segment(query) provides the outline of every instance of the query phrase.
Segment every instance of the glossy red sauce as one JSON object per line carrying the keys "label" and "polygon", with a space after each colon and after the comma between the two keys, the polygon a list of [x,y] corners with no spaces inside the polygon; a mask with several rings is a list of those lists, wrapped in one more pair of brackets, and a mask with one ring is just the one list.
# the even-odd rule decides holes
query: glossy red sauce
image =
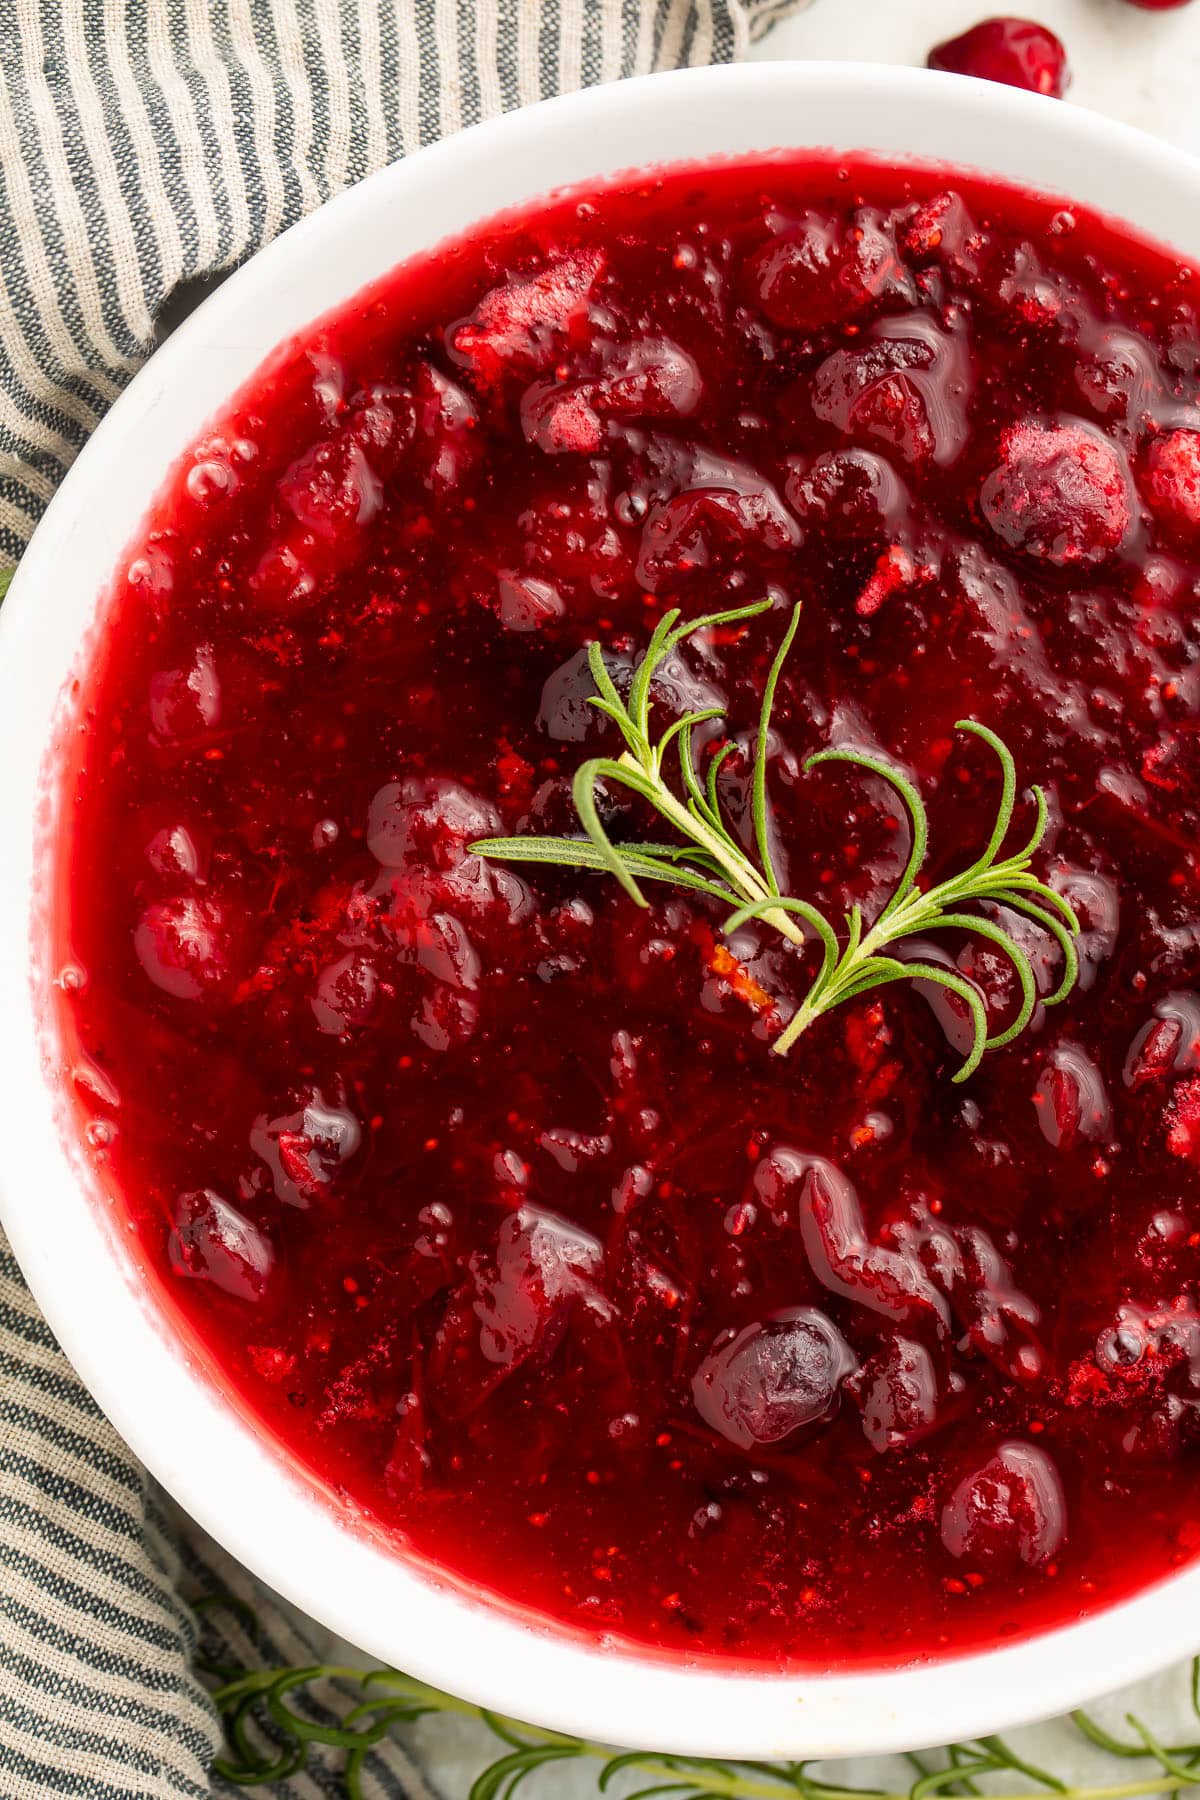
{"label": "glossy red sauce", "polygon": [[[1070,1620],[1162,1575],[1200,1550],[1200,736],[1200,331],[1195,274],[1080,213],[942,174],[783,161],[671,173],[506,219],[397,273],[273,361],[177,470],[115,588],[73,746],[63,1014],[91,1140],[147,1275],[245,1407],[358,1518],[481,1588],[584,1632],[771,1667],[905,1661]],[[724,940],[709,902],[661,891],[643,914],[606,877],[486,866],[464,848],[481,831],[573,829],[569,776],[613,735],[591,708],[583,645],[599,637],[620,681],[666,606],[693,613],[771,595],[765,618],[690,641],[655,686],[656,718],[716,702],[739,748],[720,779],[727,810],[744,833],[758,693],[793,600],[805,609],[776,707],[769,784],[785,887],[828,908],[882,905],[908,851],[890,790],[861,770],[800,767],[817,747],[851,741],[902,760],[929,802],[932,877],[961,868],[986,842],[998,801],[995,762],[951,728],[966,713],[999,730],[1052,805],[1038,872],[1074,902],[1083,923],[1078,990],[957,1087],[963,1019],[946,995],[899,984],[821,1019],[785,1061],[769,1052],[813,965],[763,926]],[[978,983],[998,1024],[1014,1001],[1006,963],[981,940],[943,935],[938,952]],[[1033,924],[1009,918],[1049,992],[1060,952]],[[650,821],[614,805],[614,834],[647,833]]]}

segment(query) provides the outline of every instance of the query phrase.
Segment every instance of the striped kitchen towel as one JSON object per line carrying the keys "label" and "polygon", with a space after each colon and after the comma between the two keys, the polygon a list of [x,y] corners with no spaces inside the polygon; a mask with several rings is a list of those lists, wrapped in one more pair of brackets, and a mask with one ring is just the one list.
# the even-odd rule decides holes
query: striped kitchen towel
{"label": "striped kitchen towel", "polygon": [[[195,288],[233,267],[292,221],[367,172],[470,121],[562,90],[656,68],[734,59],[792,0],[0,0],[0,569],[14,562],[74,453]],[[220,1731],[196,1669],[196,1619],[187,1597],[221,1589],[253,1602],[263,1621],[259,1652],[278,1662],[321,1660],[323,1650],[214,1548],[170,1518],[165,1501],[97,1410],[47,1331],[0,1237],[0,1800],[165,1800],[232,1792],[209,1774]],[[422,1773],[398,1744],[388,1744],[363,1769],[364,1796],[437,1796],[437,1775]],[[269,1790],[285,1800],[342,1793],[332,1754]],[[230,1662],[252,1653],[231,1613],[216,1654]],[[307,1699],[316,1717],[335,1717],[348,1703],[334,1689]]]}

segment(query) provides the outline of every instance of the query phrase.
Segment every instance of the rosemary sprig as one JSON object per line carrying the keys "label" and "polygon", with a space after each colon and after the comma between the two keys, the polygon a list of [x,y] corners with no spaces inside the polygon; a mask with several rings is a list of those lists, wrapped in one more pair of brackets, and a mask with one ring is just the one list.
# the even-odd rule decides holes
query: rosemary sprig
{"label": "rosemary sprig", "polygon": [[[918,788],[890,762],[851,747],[823,750],[807,759],[805,770],[840,761],[882,777],[899,796],[910,821],[911,848],[900,882],[877,918],[868,925],[856,904],[846,915],[844,940],[821,911],[808,900],[782,895],[772,857],[767,775],[770,724],[779,678],[799,625],[800,607],[796,606],[763,688],[752,776],[751,803],[755,856],[746,851],[725,818],[719,791],[719,769],[736,746],[729,741],[711,758],[703,781],[697,771],[692,737],[697,726],[725,715],[720,707],[688,712],[653,740],[650,721],[653,676],[687,636],[712,627],[747,622],[770,608],[768,600],[686,621],[673,608],[659,621],[622,700],[596,641],[589,644],[588,661],[597,692],[589,701],[616,726],[625,744],[621,755],[590,758],[574,774],[573,797],[584,837],[522,836],[476,840],[470,849],[488,858],[610,872],[639,906],[648,905],[641,883],[652,880],[700,893],[730,909],[723,930],[730,934],[751,919],[761,920],[798,947],[809,942],[804,926],[821,947],[821,964],[800,1004],[771,1047],[783,1056],[818,1017],[867,991],[900,980],[927,980],[949,990],[965,1003],[972,1025],[972,1047],[954,1079],[962,1082],[976,1070],[985,1050],[1008,1044],[1025,1028],[1039,999],[1029,958],[1012,936],[987,913],[961,911],[964,906],[1004,907],[1026,914],[1055,938],[1062,952],[1063,979],[1043,1005],[1061,1003],[1077,980],[1077,917],[1067,901],[1032,873],[1031,864],[1047,829],[1047,806],[1041,787],[1031,789],[1036,815],[1032,835],[1021,850],[1002,856],[1018,796],[1015,763],[1004,742],[984,724],[964,719],[955,728],[984,740],[1001,764],[1002,792],[995,824],[984,851],[961,873],[926,888],[919,883],[928,845],[928,817]],[[977,987],[960,974],[914,954],[896,955],[897,946],[945,928],[965,930],[994,943],[1012,963],[1022,994],[1018,1013],[1003,1031],[989,1035],[986,1009]],[[601,821],[596,795],[601,784],[621,786],[643,799],[682,841],[615,844]],[[664,771],[673,750],[682,793],[671,786]]]}
{"label": "rosemary sprig", "polygon": [[[232,1671],[223,1666],[212,1697],[225,1731],[227,1752],[215,1762],[213,1771],[231,1784],[250,1787],[284,1779],[304,1768],[319,1745],[345,1753],[341,1788],[347,1800],[364,1800],[364,1766],[370,1753],[395,1727],[432,1714],[450,1714],[484,1723],[503,1745],[502,1753],[475,1778],[466,1800],[508,1800],[540,1770],[562,1762],[587,1762],[595,1766],[598,1794],[610,1793],[619,1774],[633,1777],[638,1785],[623,1792],[623,1800],[648,1800],[651,1794],[671,1793],[679,1800],[933,1800],[933,1796],[978,1793],[978,1778],[1005,1774],[1020,1778],[1003,1789],[989,1789],[989,1800],[1043,1800],[1050,1794],[1069,1800],[1135,1800],[1141,1795],[1179,1793],[1200,1785],[1200,1742],[1164,1744],[1139,1717],[1126,1715],[1132,1739],[1116,1738],[1084,1712],[1074,1712],[1066,1723],[1099,1752],[1152,1766],[1119,1783],[1075,1785],[1025,1759],[1001,1737],[993,1735],[909,1758],[916,1775],[911,1784],[892,1788],[843,1785],[812,1764],[729,1761],[641,1752],[615,1752],[611,1747],[520,1723],[436,1690],[396,1670],[316,1665],[308,1667]],[[360,1695],[337,1726],[318,1723],[296,1708],[310,1684],[326,1680],[352,1685]],[[1193,1710],[1197,1713],[1200,1662],[1192,1663]]]}

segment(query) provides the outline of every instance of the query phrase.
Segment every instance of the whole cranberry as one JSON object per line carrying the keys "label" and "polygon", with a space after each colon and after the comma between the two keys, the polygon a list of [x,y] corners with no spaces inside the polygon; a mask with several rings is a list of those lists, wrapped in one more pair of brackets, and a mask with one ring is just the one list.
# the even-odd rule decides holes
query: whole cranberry
{"label": "whole cranberry", "polygon": [[1061,99],[1071,79],[1065,49],[1060,39],[1047,28],[1029,20],[1002,16],[985,20],[960,36],[937,45],[928,53],[927,66],[933,69],[974,76]]}
{"label": "whole cranberry", "polygon": [[1200,432],[1180,428],[1152,441],[1147,458],[1147,469],[1144,487],[1150,506],[1160,521],[1180,535],[1195,538],[1200,532]]}
{"label": "whole cranberry", "polygon": [[1100,563],[1121,548],[1132,521],[1133,499],[1125,465],[1111,439],[1078,421],[1051,424],[1032,418],[1010,426],[1002,436],[1000,464],[986,477],[980,490],[980,508],[989,525],[1003,542],[1039,561],[1059,567]]}

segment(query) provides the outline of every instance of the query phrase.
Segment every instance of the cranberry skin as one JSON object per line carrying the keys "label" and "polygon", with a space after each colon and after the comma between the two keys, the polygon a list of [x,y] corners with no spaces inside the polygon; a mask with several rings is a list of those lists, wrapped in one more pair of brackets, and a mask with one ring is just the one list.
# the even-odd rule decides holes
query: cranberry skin
{"label": "cranberry skin", "polygon": [[1141,10],[1158,11],[1176,10],[1183,5],[1190,3],[1190,0],[1126,0],[1126,3],[1134,6]]}
{"label": "cranberry skin", "polygon": [[922,1344],[898,1335],[865,1363],[854,1385],[861,1408],[864,1434],[874,1450],[881,1454],[902,1448],[930,1431],[937,1421],[938,1401],[937,1373],[931,1355]]}
{"label": "cranberry skin", "polygon": [[993,1568],[1042,1567],[1053,1559],[1066,1537],[1066,1500],[1056,1466],[1044,1449],[1018,1440],[1002,1442],[991,1457],[960,1480],[941,1511],[940,1532],[944,1548],[956,1559]]}
{"label": "cranberry skin", "polygon": [[527,1203],[505,1217],[491,1251],[478,1251],[470,1260],[469,1281],[452,1296],[432,1340],[429,1362],[430,1393],[438,1413],[458,1419],[475,1412],[501,1382],[531,1361],[549,1361],[574,1326],[582,1339],[589,1324],[603,1336],[613,1324],[613,1312],[599,1285],[604,1265],[604,1250],[595,1238],[560,1215]]}
{"label": "cranberry skin", "polygon": [[607,1316],[607,1308],[596,1286],[603,1267],[603,1254],[597,1241],[577,1226],[545,1210],[529,1204],[508,1217],[500,1228],[493,1272],[481,1260],[475,1271],[476,1294],[474,1312],[479,1324],[479,1347],[486,1361],[507,1367],[519,1365],[534,1350],[548,1353],[560,1334],[570,1310],[578,1304],[594,1306],[600,1316]]}
{"label": "cranberry skin", "polygon": [[1069,1150],[1080,1142],[1103,1142],[1111,1131],[1111,1107],[1101,1072],[1093,1060],[1075,1043],[1065,1040],[1051,1050],[1039,1077],[1035,1091],[1039,1127],[1047,1142],[1055,1149]]}
{"label": "cranberry skin", "polygon": [[937,45],[928,53],[927,66],[933,69],[972,76],[1061,99],[1071,79],[1064,45],[1052,31],[1032,21],[1003,16],[983,21],[960,36]]}
{"label": "cranberry skin", "polygon": [[263,1295],[271,1275],[274,1258],[270,1242],[260,1229],[212,1189],[203,1189],[179,1196],[167,1250],[173,1272],[180,1277],[205,1280],[236,1299],[255,1301]]}
{"label": "cranberry skin", "polygon": [[1166,1146],[1170,1153],[1189,1162],[1195,1167],[1200,1168],[1200,1079],[1192,1078],[1177,1083],[1164,1110],[1165,1136]]}
{"label": "cranberry skin", "polygon": [[837,1410],[841,1382],[856,1367],[854,1355],[831,1319],[815,1308],[802,1307],[777,1314],[763,1322],[751,1324],[709,1353],[696,1371],[691,1390],[698,1413],[712,1429],[742,1450],[782,1441],[804,1426],[826,1421]]}
{"label": "cranberry skin", "polygon": [[369,957],[358,951],[351,951],[322,968],[318,975],[315,993],[310,998],[310,1005],[318,1027],[324,1034],[338,1036],[367,1024],[375,1008],[379,983],[377,970]]}
{"label": "cranberry skin", "polygon": [[467,853],[466,846],[474,839],[494,835],[500,828],[500,817],[493,805],[449,778],[410,776],[381,787],[371,802],[367,831],[367,847],[384,867],[402,867],[416,862],[443,871],[455,869]]}
{"label": "cranberry skin", "polygon": [[1148,502],[1156,517],[1180,535],[1191,538],[1200,537],[1200,432],[1179,428],[1153,442],[1148,453],[1144,488]]}
{"label": "cranberry skin", "polygon": [[849,294],[840,286],[842,254],[837,224],[810,213],[790,236],[768,242],[753,256],[747,270],[747,285],[752,298],[770,322],[785,329],[811,331],[850,310]]}
{"label": "cranberry skin", "polygon": [[1113,443],[1097,431],[1079,424],[1045,425],[1027,420],[1011,427],[1003,434],[1001,464],[985,479],[980,492],[980,509],[994,532],[1007,545],[1043,563],[1061,567],[1100,564],[1121,547],[1131,526],[1132,494],[1123,463]]}
{"label": "cranberry skin", "polygon": [[448,331],[448,349],[455,362],[468,369],[482,388],[494,387],[508,372],[531,373],[550,367],[569,341],[584,334],[593,290],[605,267],[605,253],[597,248],[588,248],[560,257],[535,274],[512,277],[485,293],[472,314]]}
{"label": "cranberry skin", "polygon": [[225,988],[230,976],[230,936],[221,906],[211,898],[183,896],[152,903],[143,913],[135,931],[134,946],[139,961],[147,976],[164,992],[178,999],[195,1000]]}
{"label": "cranberry skin", "polygon": [[1152,1018],[1143,1026],[1131,1044],[1123,1069],[1125,1087],[1134,1088],[1160,1081],[1173,1074],[1193,1074],[1200,1070],[1200,996],[1188,991],[1177,991],[1168,994],[1154,1006]]}
{"label": "cranberry skin", "polygon": [[884,319],[854,345],[833,351],[812,376],[812,408],[817,417],[847,435],[868,436],[916,468],[952,464],[965,447],[969,434],[967,405],[973,373],[962,330],[947,331],[931,319],[912,313]]}
{"label": "cranberry skin", "polygon": [[949,1311],[944,1296],[930,1283],[917,1257],[876,1244],[869,1240],[856,1188],[830,1160],[776,1144],[759,1163],[754,1180],[756,1198],[772,1214],[781,1218],[795,1205],[803,1247],[814,1276],[829,1292],[899,1322],[922,1320],[941,1338],[949,1327]]}
{"label": "cranberry skin", "polygon": [[887,222],[875,209],[859,208],[846,229],[846,222],[809,211],[784,234],[772,238],[751,256],[742,278],[748,300],[774,325],[786,330],[812,332],[857,314],[880,298],[916,299],[908,274],[897,261],[895,241]]}
{"label": "cranberry skin", "polygon": [[275,1118],[262,1114],[255,1119],[250,1135],[250,1146],[270,1170],[275,1194],[283,1203],[303,1209],[327,1196],[343,1165],[351,1161],[362,1145],[362,1130],[358,1120],[338,1096],[328,1101],[318,1087],[302,1093],[298,1110]]}
{"label": "cranberry skin", "polygon": [[149,712],[152,742],[165,745],[182,743],[199,736],[219,723],[221,707],[220,685],[210,650],[205,646],[200,646],[189,668],[158,671],[151,679],[149,690]]}

